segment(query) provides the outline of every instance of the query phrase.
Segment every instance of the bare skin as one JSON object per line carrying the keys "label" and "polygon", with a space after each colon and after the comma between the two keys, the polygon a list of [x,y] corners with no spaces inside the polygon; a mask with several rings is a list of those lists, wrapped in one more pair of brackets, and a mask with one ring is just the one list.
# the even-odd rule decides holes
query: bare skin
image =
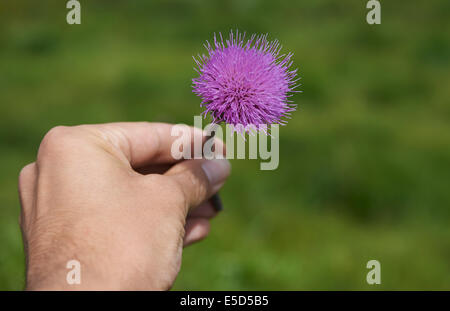
{"label": "bare skin", "polygon": [[[27,290],[166,290],[171,287],[180,269],[183,247],[205,238],[209,231],[209,221],[217,213],[207,200],[221,188],[230,172],[230,166],[228,160],[187,160],[175,162],[170,153],[172,142],[177,138],[170,135],[172,125],[159,123],[113,123],[97,125],[84,125],[72,127],[57,127],[49,131],[41,143],[36,161],[23,168],[19,177],[19,192],[22,209],[20,219],[27,261]],[[82,281],[80,285],[69,285],[66,280],[67,262],[74,259],[80,262]],[[201,131],[192,129],[193,135],[203,135]],[[216,139],[215,144],[224,144]]]}

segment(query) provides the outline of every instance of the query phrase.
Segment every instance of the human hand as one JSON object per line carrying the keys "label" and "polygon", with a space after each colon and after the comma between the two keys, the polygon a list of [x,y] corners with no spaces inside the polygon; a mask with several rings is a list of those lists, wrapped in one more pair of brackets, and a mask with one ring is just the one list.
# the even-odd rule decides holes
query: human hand
{"label": "human hand", "polygon": [[[170,136],[172,125],[159,123],[113,123],[97,125],[83,125],[72,127],[57,127],[48,132],[41,143],[36,161],[23,168],[19,177],[19,193],[22,207],[20,221],[24,242],[27,261],[27,290],[62,290],[66,289],[97,290],[165,290],[171,287],[180,269],[182,247],[205,238],[209,231],[209,219],[215,216],[217,212],[207,200],[221,188],[230,171],[229,163],[226,159],[174,161],[170,154],[171,146],[176,137]],[[67,264],[72,259],[81,263],[81,285],[70,285],[66,282]],[[191,128],[191,137],[203,135],[202,130]],[[220,140],[215,139],[215,144],[224,144]]]}

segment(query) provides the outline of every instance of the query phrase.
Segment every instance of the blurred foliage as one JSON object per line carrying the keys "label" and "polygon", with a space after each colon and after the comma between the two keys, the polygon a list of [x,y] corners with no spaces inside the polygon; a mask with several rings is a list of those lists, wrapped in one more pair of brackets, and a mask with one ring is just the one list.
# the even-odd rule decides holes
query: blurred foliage
{"label": "blurred foliage", "polygon": [[[286,51],[293,51],[295,64],[300,71],[303,92],[293,97],[299,107],[289,124],[281,129],[280,166],[276,171],[260,171],[258,160],[232,160],[234,174],[222,192],[225,210],[213,223],[212,231],[207,241],[185,249],[183,267],[174,289],[208,290],[323,289],[450,289],[450,1],[382,1],[382,24],[374,26],[366,23],[366,1],[298,0],[262,1],[258,0],[206,1],[195,0],[107,1],[82,1],[82,24],[71,26],[66,23],[65,1],[2,0],[0,6],[0,290],[22,289],[24,282],[24,258],[17,220],[19,212],[16,181],[21,167],[34,160],[40,140],[50,128],[59,125],[138,120],[191,123],[200,110],[199,99],[191,93],[191,80],[194,75],[192,56],[205,51],[201,45],[215,33],[238,28],[249,33],[266,33],[282,42]],[[382,270],[382,285],[373,288],[365,282],[366,264],[369,259],[379,259]]]}

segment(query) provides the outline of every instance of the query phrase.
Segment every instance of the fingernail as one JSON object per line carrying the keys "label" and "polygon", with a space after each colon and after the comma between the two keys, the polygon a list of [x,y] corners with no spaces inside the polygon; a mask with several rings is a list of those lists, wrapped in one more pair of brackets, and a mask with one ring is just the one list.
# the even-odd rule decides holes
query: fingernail
{"label": "fingernail", "polygon": [[218,211],[218,212],[223,210],[223,205],[220,197],[218,193],[217,193],[211,197],[210,200],[209,200],[215,210]]}
{"label": "fingernail", "polygon": [[221,185],[228,175],[229,175],[231,166],[227,159],[214,159],[210,160],[206,160],[202,165],[202,167],[212,187],[216,186]]}

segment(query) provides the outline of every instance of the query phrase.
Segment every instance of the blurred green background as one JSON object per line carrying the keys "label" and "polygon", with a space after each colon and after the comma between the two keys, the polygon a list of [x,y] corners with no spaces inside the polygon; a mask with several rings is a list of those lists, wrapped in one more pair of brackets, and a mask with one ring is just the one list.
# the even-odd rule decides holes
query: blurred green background
{"label": "blurred green background", "polygon": [[[366,1],[300,0],[285,1],[233,0],[222,1],[178,0],[82,1],[82,25],[67,25],[65,1],[32,1],[2,0],[0,6],[0,290],[21,290],[24,285],[24,259],[18,220],[17,176],[22,166],[33,161],[42,136],[53,126],[120,121],[157,121],[193,124],[193,116],[200,113],[199,100],[191,91],[191,80],[194,76],[192,55],[205,52],[201,45],[215,33],[237,28],[248,33],[269,33],[269,37],[279,39],[287,51],[294,51],[294,66],[299,68],[303,92],[293,97],[299,107],[289,124],[280,131],[280,165],[276,171],[259,171],[260,160],[232,160],[233,174],[222,192],[225,210],[213,223],[211,235],[204,242],[186,249],[181,272],[174,288],[194,290],[245,290],[450,289],[450,2],[446,0],[410,1],[381,1],[382,25],[367,25],[366,20]],[[381,262],[382,285],[372,287],[366,283],[366,262],[374,258]]]}

